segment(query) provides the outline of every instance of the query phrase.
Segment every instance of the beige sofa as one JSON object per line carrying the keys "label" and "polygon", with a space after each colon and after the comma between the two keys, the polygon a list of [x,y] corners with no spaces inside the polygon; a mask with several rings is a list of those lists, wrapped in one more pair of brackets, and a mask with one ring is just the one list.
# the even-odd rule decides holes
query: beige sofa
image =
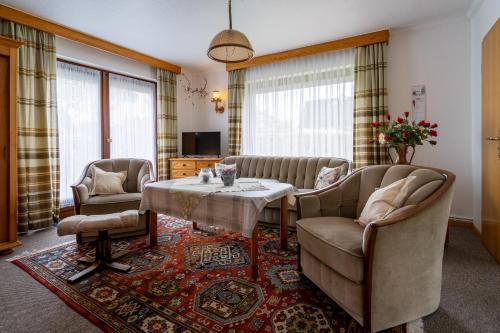
{"label": "beige sofa", "polygon": [[[128,210],[138,210],[141,202],[143,189],[147,183],[155,181],[155,177],[152,164],[149,160],[128,158],[126,159],[107,159],[95,161],[88,164],[77,182],[72,187],[75,206],[75,214],[80,215],[96,215],[122,212]],[[123,194],[101,195],[90,196],[91,176],[91,171],[90,169],[93,164],[105,171],[119,172],[120,171],[127,171],[127,177],[123,185],[124,190],[128,193]],[[110,237],[115,238],[133,236],[147,233],[147,225],[145,217],[141,216],[138,226],[130,228],[114,229],[110,231]],[[97,239],[97,233],[85,233],[76,235],[79,243]]]}
{"label": "beige sofa", "polygon": [[[231,156],[223,159],[220,163],[237,165],[237,177],[243,177],[269,179],[273,179],[283,183],[288,183],[295,186],[297,193],[301,193],[313,191],[316,178],[319,172],[322,167],[342,167],[342,177],[348,174],[350,164],[348,160],[339,158],[307,157],[280,157],[258,156]],[[268,204],[259,217],[259,221],[272,224],[279,224],[280,218],[280,202],[278,200]],[[296,211],[296,205],[289,205],[289,225],[294,227],[297,216]]]}
{"label": "beige sofa", "polygon": [[[299,269],[370,332],[382,330],[420,318],[433,312],[439,307],[441,288],[442,262],[447,226],[453,194],[454,175],[448,171],[405,165],[383,165],[363,168],[357,170],[333,186],[325,189],[298,196],[298,209],[297,234],[299,246]],[[365,229],[355,222],[372,192],[377,188],[385,186],[410,175],[418,177],[410,189],[410,195],[402,208],[396,210],[381,220],[372,222]]]}

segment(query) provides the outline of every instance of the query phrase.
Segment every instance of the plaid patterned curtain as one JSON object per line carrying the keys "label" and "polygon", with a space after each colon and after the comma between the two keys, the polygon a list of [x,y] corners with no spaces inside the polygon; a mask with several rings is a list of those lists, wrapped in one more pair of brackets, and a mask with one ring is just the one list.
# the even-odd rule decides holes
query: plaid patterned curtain
{"label": "plaid patterned curtain", "polygon": [[177,157],[177,125],[176,80],[176,74],[163,69],[157,69],[157,146],[158,180],[165,180],[169,178],[169,158]]}
{"label": "plaid patterned curtain", "polygon": [[57,61],[54,35],[16,23],[5,20],[0,20],[0,35],[21,41],[25,43],[19,48],[18,56],[17,99],[18,177],[18,232],[50,227],[59,217],[59,138],[57,127],[56,69]]}
{"label": "plaid patterned curtain", "polygon": [[374,138],[376,131],[370,124],[374,121],[384,122],[384,116],[388,111],[388,107],[386,73],[387,64],[386,60],[387,54],[386,47],[386,43],[379,43],[356,48],[355,69],[354,123],[353,134],[354,139],[353,146],[353,169],[368,165],[388,163],[387,150],[377,142],[369,145],[368,140]]}
{"label": "plaid patterned curtain", "polygon": [[244,97],[245,83],[245,68],[240,70],[236,70],[229,72],[228,95],[228,108],[229,136],[228,141],[229,151],[229,155],[238,155],[240,154],[242,131],[242,113]]}
{"label": "plaid patterned curtain", "polygon": [[25,42],[20,48],[18,54],[17,111],[18,131],[18,231],[23,232],[48,227],[59,217],[59,155],[56,98],[56,61],[55,36],[23,25],[0,19],[0,35]]}

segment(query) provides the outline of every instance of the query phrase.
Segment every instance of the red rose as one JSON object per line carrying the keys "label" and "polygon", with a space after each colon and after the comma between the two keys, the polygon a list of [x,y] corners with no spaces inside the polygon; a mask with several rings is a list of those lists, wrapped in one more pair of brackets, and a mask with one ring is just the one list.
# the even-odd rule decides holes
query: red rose
{"label": "red rose", "polygon": [[435,123],[431,125],[430,128],[437,128],[438,126],[439,125]]}
{"label": "red rose", "polygon": [[404,119],[400,117],[398,117],[397,120],[398,123],[401,124],[404,122]]}
{"label": "red rose", "polygon": [[381,123],[377,121],[373,121],[375,122],[372,122],[372,127],[380,127],[381,125]]}
{"label": "red rose", "polygon": [[384,138],[385,141],[390,141],[391,139],[389,135],[385,135]]}
{"label": "red rose", "polygon": [[437,143],[438,142],[434,140],[430,140],[429,143],[432,145],[436,145]]}
{"label": "red rose", "polygon": [[390,114],[386,114],[385,116],[387,119],[388,120],[392,119],[391,118]]}
{"label": "red rose", "polygon": [[418,124],[418,126],[424,126],[425,128],[426,121],[425,120],[421,120]]}
{"label": "red rose", "polygon": [[407,139],[410,137],[410,133],[405,131],[403,134],[403,136],[406,140]]}
{"label": "red rose", "polygon": [[405,117],[408,118],[409,116],[409,112],[404,112]]}
{"label": "red rose", "polygon": [[433,137],[436,137],[437,135],[437,131],[431,129],[430,131],[429,129],[429,135]]}
{"label": "red rose", "polygon": [[426,121],[424,127],[428,127],[427,128],[431,126],[431,123]]}

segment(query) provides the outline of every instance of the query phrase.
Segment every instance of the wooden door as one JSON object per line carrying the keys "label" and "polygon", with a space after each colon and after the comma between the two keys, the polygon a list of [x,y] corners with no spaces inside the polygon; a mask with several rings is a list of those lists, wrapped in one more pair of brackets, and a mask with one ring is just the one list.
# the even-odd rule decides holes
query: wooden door
{"label": "wooden door", "polygon": [[500,21],[499,19],[485,37],[482,44],[482,133],[483,137],[482,154],[482,235],[483,243],[496,259],[500,263]]}
{"label": "wooden door", "polygon": [[9,58],[0,54],[0,243],[5,242],[9,240],[9,190],[8,186],[9,180],[8,176],[9,170],[8,145],[9,139],[9,67]]}

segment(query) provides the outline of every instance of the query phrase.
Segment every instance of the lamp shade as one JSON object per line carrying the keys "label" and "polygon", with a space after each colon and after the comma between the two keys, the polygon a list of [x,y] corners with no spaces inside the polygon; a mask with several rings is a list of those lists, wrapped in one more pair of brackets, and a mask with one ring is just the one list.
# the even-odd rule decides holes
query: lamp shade
{"label": "lamp shade", "polygon": [[253,49],[249,41],[245,35],[239,31],[231,29],[227,29],[220,32],[213,38],[207,52],[208,57],[215,61],[225,63],[239,63],[251,59],[254,53]]}

